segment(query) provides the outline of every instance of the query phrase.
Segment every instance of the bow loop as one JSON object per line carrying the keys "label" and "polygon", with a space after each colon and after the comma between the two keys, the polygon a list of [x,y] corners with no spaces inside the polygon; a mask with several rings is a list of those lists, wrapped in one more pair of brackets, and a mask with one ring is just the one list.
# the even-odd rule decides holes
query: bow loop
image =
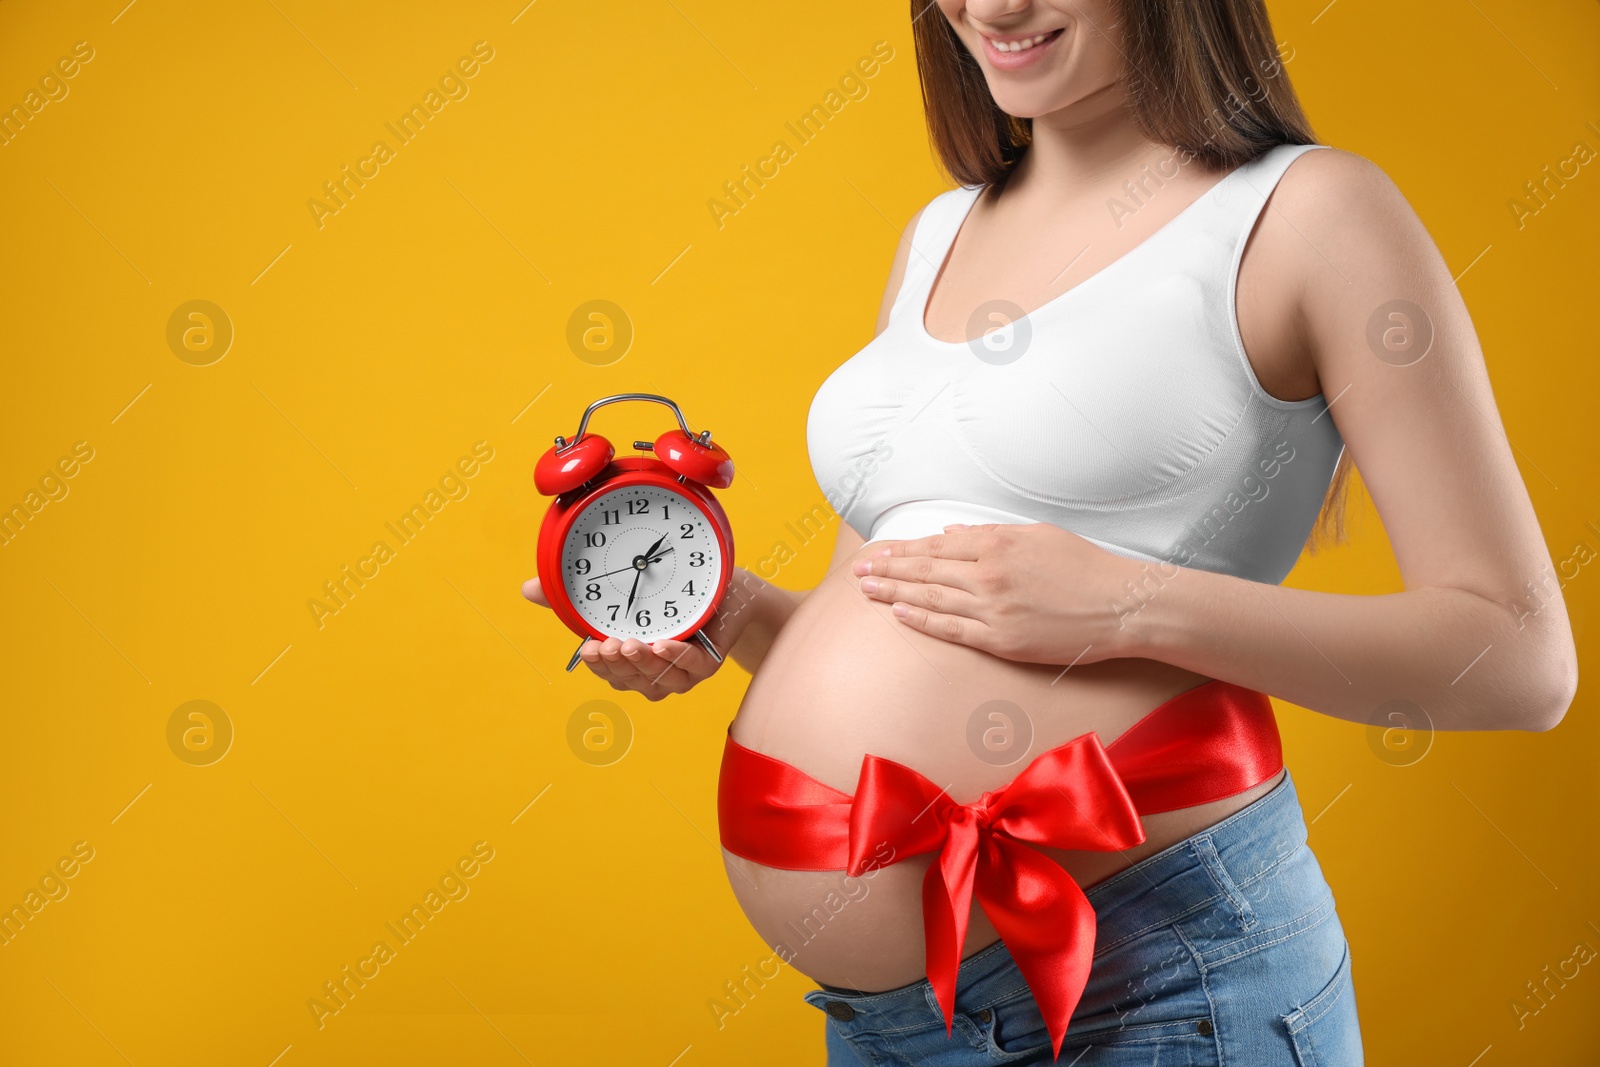
{"label": "bow loop", "polygon": [[1138,813],[1096,734],[1090,732],[1036,758],[1008,785],[961,805],[919,773],[891,760],[866,755],[850,815],[849,873],[858,876],[869,867],[927,853],[939,854],[925,873],[922,893],[928,976],[950,1033],[952,1028],[957,977],[974,895],[1010,950],[1044,1015],[1057,1055],[1088,976],[1095,935],[1095,914],[1079,886],[1060,865],[1032,846],[1072,850],[1123,850],[1146,840]]}

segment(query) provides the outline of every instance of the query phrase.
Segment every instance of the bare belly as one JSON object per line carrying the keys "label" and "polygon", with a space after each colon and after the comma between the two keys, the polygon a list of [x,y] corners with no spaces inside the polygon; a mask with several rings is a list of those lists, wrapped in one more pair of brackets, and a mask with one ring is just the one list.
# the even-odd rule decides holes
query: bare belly
{"label": "bare belly", "polygon": [[[1012,781],[1032,757],[1092,730],[1107,745],[1161,702],[1206,681],[1205,677],[1150,660],[1123,659],[1070,667],[1017,663],[919,633],[892,617],[889,604],[865,598],[846,564],[836,569],[795,611],[769,650],[730,727],[735,742],[781,760],[841,791],[854,793],[863,756],[870,753],[906,764],[942,787],[960,804]],[[753,927],[790,965],[820,983],[875,992],[915,982],[925,974],[920,883],[932,856],[913,857],[852,879],[840,871],[786,871],[754,863],[723,851],[731,886]],[[1281,775],[1246,792],[1205,805],[1144,817],[1145,843],[1123,853],[1047,850],[1084,888],[1222,819],[1268,791]],[[969,956],[999,937],[975,903],[964,952]],[[856,558],[876,552],[882,544],[867,543]],[[1018,743],[1031,728],[1032,739],[1024,751]]]}

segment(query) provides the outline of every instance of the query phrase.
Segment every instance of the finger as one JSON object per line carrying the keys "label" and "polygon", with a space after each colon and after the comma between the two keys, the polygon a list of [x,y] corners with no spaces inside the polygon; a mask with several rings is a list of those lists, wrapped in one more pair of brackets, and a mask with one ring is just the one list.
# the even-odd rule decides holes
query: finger
{"label": "finger", "polygon": [[983,543],[985,534],[994,529],[995,524],[954,529],[947,532],[914,539],[886,541],[883,549],[876,553],[874,557],[927,556],[974,561],[979,558],[979,549]]}
{"label": "finger", "polygon": [[606,666],[611,672],[619,672],[625,677],[632,672],[629,663],[623,656],[621,650],[622,640],[613,636],[605,638],[597,643],[597,663]]}
{"label": "finger", "polygon": [[938,584],[975,593],[981,591],[976,562],[967,560],[955,560],[929,556],[911,556],[907,557],[881,557],[856,560],[852,566],[853,573],[865,581],[867,576],[897,579],[902,581]]}
{"label": "finger", "polygon": [[[632,686],[643,688],[650,683],[651,673],[646,670],[648,660],[652,655],[645,644],[636,638],[617,639],[613,637],[603,644],[601,652],[602,662],[609,666],[614,678]],[[608,659],[605,645],[615,642],[615,657]]]}
{"label": "finger", "polygon": [[602,673],[613,685],[642,692],[648,695],[685,692],[714,671],[718,664],[698,647],[675,641],[658,641],[652,647],[633,638],[620,643],[621,661],[615,664],[602,660],[596,666],[596,674]]}
{"label": "finger", "polygon": [[652,644],[652,653],[656,658],[655,671],[651,678],[656,684],[685,689],[703,680],[716,671],[720,664],[696,643],[666,640]]}
{"label": "finger", "polygon": [[965,645],[985,651],[994,651],[993,632],[987,625],[967,617],[930,611],[922,607],[902,602],[893,606],[892,613],[897,620],[919,631],[949,642]]}
{"label": "finger", "polygon": [[633,673],[631,668],[624,664],[619,665],[615,660],[603,657],[602,652],[605,642],[591,638],[587,640],[580,646],[579,655],[587,667],[597,676],[619,687]]}
{"label": "finger", "polygon": [[714,671],[718,664],[697,646],[675,641],[657,641],[653,647],[636,638],[619,639],[612,637],[603,642],[591,640],[585,644],[584,651],[594,649],[584,658],[594,672],[617,686],[647,693],[657,691],[684,691]]}
{"label": "finger", "polygon": [[637,639],[628,639],[623,642],[622,650],[624,658],[642,682],[649,684],[658,684],[665,673],[672,665],[670,657],[665,657],[654,651],[651,645]]}
{"label": "finger", "polygon": [[522,595],[531,602],[546,607],[550,606],[548,599],[544,592],[539,578],[535,577],[524,582],[522,586]]}
{"label": "finger", "polygon": [[984,602],[980,597],[967,590],[942,584],[870,577],[861,579],[860,587],[863,594],[870,599],[885,603],[907,603],[930,611],[959,615],[972,619],[976,618]]}

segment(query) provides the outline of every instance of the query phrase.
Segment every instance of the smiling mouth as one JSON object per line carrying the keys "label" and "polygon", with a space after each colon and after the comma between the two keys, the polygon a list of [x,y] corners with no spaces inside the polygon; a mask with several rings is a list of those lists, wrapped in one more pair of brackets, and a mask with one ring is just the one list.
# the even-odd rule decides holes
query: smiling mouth
{"label": "smiling mouth", "polygon": [[1058,29],[1052,31],[1022,38],[999,39],[986,36],[986,40],[999,52],[1010,54],[1025,52],[1048,42],[1060,35],[1064,30]]}

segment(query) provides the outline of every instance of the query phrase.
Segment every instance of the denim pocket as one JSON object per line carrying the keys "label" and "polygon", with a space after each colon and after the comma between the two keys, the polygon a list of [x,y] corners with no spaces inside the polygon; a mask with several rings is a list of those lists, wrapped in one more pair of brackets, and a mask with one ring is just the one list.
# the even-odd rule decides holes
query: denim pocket
{"label": "denim pocket", "polygon": [[1051,1041],[1045,1021],[1031,992],[1025,988],[1018,992],[971,1014],[977,1038],[997,1062],[1005,1062],[1007,1058],[1036,1054],[1042,1050],[1048,1055]]}
{"label": "denim pocket", "polygon": [[1351,973],[1351,955],[1346,941],[1340,963],[1328,984],[1304,1005],[1282,1017],[1299,1067],[1359,1067],[1364,1061],[1356,1003]]}
{"label": "denim pocket", "polygon": [[[1196,1065],[1214,1063],[1215,1047],[1210,1016],[1128,1025],[1106,1024],[1110,1020],[1093,1020],[1071,1027],[1062,1046],[1061,1064],[1071,1063],[1090,1047],[1104,1050],[1100,1056],[1119,1056],[1113,1059],[1096,1059],[1096,1063],[1107,1063]],[[988,1008],[987,1023],[982,1012],[977,1017],[987,1034],[989,1050],[996,1063],[1012,1062],[1018,1057],[1039,1063],[1051,1062],[1051,1037],[1034,998],[1026,993]]]}
{"label": "denim pocket", "polygon": [[[1110,1067],[1157,1063],[1179,1067],[1217,1063],[1215,1022],[1200,972],[1182,939],[1169,927],[1161,927],[1120,945],[1097,958],[1066,1035],[1057,1067],[1065,1067],[1095,1048],[1092,1062]],[[1025,989],[971,1016],[980,1025],[992,1063],[1052,1063],[1049,1031],[1033,996]]]}

